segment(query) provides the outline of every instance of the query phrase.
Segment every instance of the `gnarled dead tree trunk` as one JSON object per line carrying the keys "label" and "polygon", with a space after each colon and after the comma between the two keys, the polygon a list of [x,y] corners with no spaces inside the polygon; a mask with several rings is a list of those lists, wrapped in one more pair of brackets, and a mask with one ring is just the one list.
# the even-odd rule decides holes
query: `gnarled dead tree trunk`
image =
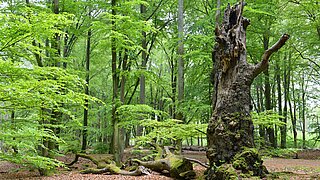
{"label": "gnarled dead tree trunk", "polygon": [[[126,168],[127,170],[120,169],[110,157],[106,158],[96,158],[92,155],[85,154],[81,153],[77,153],[74,160],[70,163],[65,165],[70,167],[77,162],[80,158],[84,158],[89,160],[97,166],[96,168],[89,168],[81,171],[81,173],[86,174],[102,174],[106,173],[111,174],[117,174],[133,176],[149,175],[151,172],[151,170],[167,175],[175,179],[194,179],[196,175],[193,169],[193,164],[191,163],[196,163],[207,168],[207,165],[195,159],[189,158],[184,157],[180,155],[174,155],[167,146],[163,149],[157,145],[152,145],[158,152],[157,156],[154,161],[142,161],[138,159],[134,159],[129,161],[131,165]],[[132,169],[134,171],[128,171]]]}
{"label": "gnarled dead tree trunk", "polygon": [[146,167],[140,166],[136,167],[134,171],[129,171],[120,169],[111,159],[107,158],[101,159],[97,159],[95,158],[91,155],[81,153],[77,153],[75,157],[75,160],[68,164],[65,165],[69,166],[69,167],[76,163],[80,157],[83,158],[90,160],[93,163],[98,167],[96,168],[89,168],[81,171],[81,173],[86,174],[105,174],[103,173],[117,174],[133,176],[149,175],[150,173],[149,169],[145,168]]}
{"label": "gnarled dead tree trunk", "polygon": [[[260,63],[253,65],[247,63],[246,46],[246,28],[251,22],[242,16],[244,4],[242,1],[233,7],[227,6],[221,26],[217,22],[215,31],[216,39],[216,44],[214,48],[214,83],[215,91],[213,99],[213,114],[210,120],[207,132],[208,144],[207,156],[210,162],[211,167],[208,171],[207,179],[213,179],[226,178],[226,176],[216,176],[220,166],[228,170],[232,169],[244,171],[253,171],[253,175],[263,176],[265,169],[262,164],[262,160],[256,152],[246,149],[247,153],[243,153],[245,148],[251,148],[254,146],[253,137],[253,125],[250,113],[251,108],[250,93],[250,87],[255,77],[268,67],[269,56],[282,47],[289,38],[288,34],[284,34],[276,44],[264,52]],[[250,160],[246,161],[248,169],[243,169],[233,163],[236,157],[242,157],[240,153],[251,154]],[[232,167],[225,165],[230,163]],[[218,18],[220,13],[216,13]]]}
{"label": "gnarled dead tree trunk", "polygon": [[[158,153],[159,157],[156,157],[154,161],[150,161],[144,162],[137,159],[132,160],[132,161],[137,163],[141,166],[143,166],[157,172],[162,173],[168,174],[171,177],[175,179],[194,179],[196,175],[193,169],[192,161],[206,167],[206,165],[205,165],[199,161],[181,156],[179,155],[175,155],[171,153],[168,146],[164,146],[165,153],[165,157],[160,159],[161,153]],[[161,148],[157,146],[156,148],[159,152],[163,150]]]}

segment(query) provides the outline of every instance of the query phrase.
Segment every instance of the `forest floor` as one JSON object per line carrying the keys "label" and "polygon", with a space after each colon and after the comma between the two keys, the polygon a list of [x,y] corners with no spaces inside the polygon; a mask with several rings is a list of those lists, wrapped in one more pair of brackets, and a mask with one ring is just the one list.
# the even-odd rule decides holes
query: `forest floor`
{"label": "forest floor", "polygon": [[[122,180],[168,180],[173,179],[154,172],[151,175],[134,177],[130,176],[114,175],[110,175],[106,174],[102,175],[84,174],[80,174],[79,171],[88,167],[95,167],[92,163],[85,159],[80,158],[78,162],[73,166],[72,170],[67,171],[65,170],[58,171],[55,175],[47,177],[40,177],[38,171],[32,171],[23,169],[19,166],[8,162],[0,162],[0,180],[7,179],[20,179],[39,180],[37,179],[46,180],[79,180],[77,179],[86,180],[106,180],[110,179],[111,180],[115,179]],[[264,164],[272,175],[268,175],[268,179],[320,179],[320,150],[315,151],[303,151],[298,153],[299,159],[270,158],[264,159]],[[207,161],[205,154],[205,152],[185,151],[183,154],[184,156],[200,160],[200,161],[205,162]],[[202,166],[196,165],[194,168],[197,173],[197,179],[201,179],[202,175],[205,170]],[[67,157],[62,159],[63,161],[68,162],[72,161],[72,157]],[[99,154],[101,155],[96,156],[109,156]]]}

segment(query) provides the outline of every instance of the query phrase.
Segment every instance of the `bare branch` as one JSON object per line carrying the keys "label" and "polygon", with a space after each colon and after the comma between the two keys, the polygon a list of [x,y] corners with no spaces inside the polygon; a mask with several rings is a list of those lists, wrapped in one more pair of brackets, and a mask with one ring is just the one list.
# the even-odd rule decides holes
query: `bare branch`
{"label": "bare branch", "polygon": [[298,50],[294,45],[293,47],[299,54],[302,59],[305,59],[311,62],[320,69],[320,65],[316,63],[316,62],[309,58],[303,56],[302,52]]}
{"label": "bare branch", "polygon": [[189,158],[185,157],[185,159],[189,160],[191,162],[197,163],[202,166],[206,168],[209,168],[209,166],[196,159]]}
{"label": "bare branch", "polygon": [[262,57],[262,59],[260,63],[259,63],[255,66],[253,74],[255,78],[258,75],[268,67],[269,59],[269,58],[272,54],[280,49],[285,43],[289,38],[290,36],[287,34],[283,34],[281,38],[270,48],[265,51]]}
{"label": "bare branch", "polygon": [[159,8],[161,5],[163,1],[164,0],[161,0],[154,10],[148,18],[146,18],[146,21],[150,20]]}

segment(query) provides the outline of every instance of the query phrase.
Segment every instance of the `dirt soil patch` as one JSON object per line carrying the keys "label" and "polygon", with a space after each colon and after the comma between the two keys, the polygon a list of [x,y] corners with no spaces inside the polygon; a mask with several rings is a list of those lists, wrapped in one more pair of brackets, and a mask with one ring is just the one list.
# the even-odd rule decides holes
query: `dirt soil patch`
{"label": "dirt soil patch", "polygon": [[[146,176],[141,176],[137,177],[117,175],[103,174],[105,175],[82,174],[79,173],[80,170],[90,167],[94,167],[94,165],[88,160],[80,158],[79,160],[69,171],[61,169],[54,175],[49,177],[40,177],[37,170],[28,170],[24,169],[20,166],[12,163],[6,162],[0,162],[0,180],[7,179],[18,179],[39,180],[37,179],[46,180],[79,180],[77,179],[86,180],[97,180],[101,179],[106,180],[135,180],[139,179],[144,180],[171,180],[172,178],[161,175],[158,173],[154,172],[150,175]],[[271,158],[265,159],[264,163],[271,174],[268,179],[320,179],[320,151],[307,151],[305,152],[299,152],[298,157],[303,157],[307,159],[293,159]],[[187,157],[197,159],[203,162],[208,162],[204,151],[184,151],[183,155]],[[194,168],[197,174],[197,178],[201,179],[205,170],[202,166],[196,165]],[[71,162],[74,157],[70,155],[59,159],[65,162]],[[105,157],[111,155],[105,154],[100,154],[95,157]]]}

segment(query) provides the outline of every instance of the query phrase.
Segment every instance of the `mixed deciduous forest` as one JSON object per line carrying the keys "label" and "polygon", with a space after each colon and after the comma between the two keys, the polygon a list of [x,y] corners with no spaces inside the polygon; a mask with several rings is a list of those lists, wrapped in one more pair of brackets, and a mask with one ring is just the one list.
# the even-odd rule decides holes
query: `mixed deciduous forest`
{"label": "mixed deciduous forest", "polygon": [[159,179],[228,179],[249,178],[288,179],[320,178],[320,95],[318,90],[320,86],[320,0],[249,0],[245,1],[229,0],[109,0],[0,0],[0,179],[20,178],[69,179],[120,179],[124,178]]}

